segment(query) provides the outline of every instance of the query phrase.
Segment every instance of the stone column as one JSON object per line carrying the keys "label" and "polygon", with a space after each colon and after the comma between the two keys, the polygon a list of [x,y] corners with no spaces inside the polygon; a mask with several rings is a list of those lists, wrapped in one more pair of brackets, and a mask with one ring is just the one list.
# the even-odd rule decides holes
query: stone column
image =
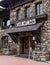
{"label": "stone column", "polygon": [[41,29],[41,41],[43,48],[41,58],[42,61],[44,61],[48,60],[50,51],[50,1],[48,0],[43,0],[44,8],[43,10],[45,14],[47,14],[48,17],[47,20],[43,20],[44,22],[44,24],[42,28]]}

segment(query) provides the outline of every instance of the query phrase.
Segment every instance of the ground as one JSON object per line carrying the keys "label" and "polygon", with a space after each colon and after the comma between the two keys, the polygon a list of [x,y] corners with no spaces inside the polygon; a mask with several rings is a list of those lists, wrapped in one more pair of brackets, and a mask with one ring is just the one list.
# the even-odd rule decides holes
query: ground
{"label": "ground", "polygon": [[47,63],[41,62],[33,61],[29,59],[17,57],[9,56],[0,56],[0,65],[49,65]]}

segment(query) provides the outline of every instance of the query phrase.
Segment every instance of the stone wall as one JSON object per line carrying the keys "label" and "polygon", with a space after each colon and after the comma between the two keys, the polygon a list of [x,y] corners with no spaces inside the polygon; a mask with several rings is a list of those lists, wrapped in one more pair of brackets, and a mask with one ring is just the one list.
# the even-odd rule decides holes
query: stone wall
{"label": "stone wall", "polygon": [[[34,51],[33,54],[33,56],[35,60],[39,60],[43,61],[50,60],[50,1],[48,0],[44,0],[42,1],[44,4],[43,10],[45,14],[46,13],[48,17],[47,20],[43,20],[44,22],[43,27],[41,29],[41,45],[43,49],[44,50],[37,52],[39,51]],[[34,54],[35,53],[37,54]]]}

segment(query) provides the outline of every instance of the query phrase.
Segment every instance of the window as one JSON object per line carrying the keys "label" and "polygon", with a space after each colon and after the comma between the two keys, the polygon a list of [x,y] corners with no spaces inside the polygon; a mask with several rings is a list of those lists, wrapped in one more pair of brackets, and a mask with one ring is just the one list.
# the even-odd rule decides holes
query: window
{"label": "window", "polygon": [[17,11],[17,19],[20,20],[21,20],[22,12],[20,9]]}
{"label": "window", "polygon": [[7,20],[7,26],[10,26],[10,20]]}
{"label": "window", "polygon": [[27,18],[31,17],[30,14],[30,7],[26,7],[25,10],[25,17]]}
{"label": "window", "polygon": [[36,14],[39,15],[43,14],[43,4],[42,3],[38,3],[37,5],[36,3]]}
{"label": "window", "polygon": [[3,48],[7,48],[8,46],[8,36],[6,36],[2,37],[1,41],[2,39],[2,44]]}
{"label": "window", "polygon": [[10,26],[10,20],[8,19],[4,19],[2,23],[2,28],[5,28]]}

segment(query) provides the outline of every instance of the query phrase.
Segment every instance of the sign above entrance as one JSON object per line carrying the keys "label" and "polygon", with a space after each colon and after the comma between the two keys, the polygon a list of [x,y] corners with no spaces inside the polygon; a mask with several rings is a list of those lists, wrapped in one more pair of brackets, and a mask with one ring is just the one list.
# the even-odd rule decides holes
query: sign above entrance
{"label": "sign above entrance", "polygon": [[30,19],[25,21],[19,22],[15,25],[17,26],[24,26],[29,25],[36,24],[36,19]]}

